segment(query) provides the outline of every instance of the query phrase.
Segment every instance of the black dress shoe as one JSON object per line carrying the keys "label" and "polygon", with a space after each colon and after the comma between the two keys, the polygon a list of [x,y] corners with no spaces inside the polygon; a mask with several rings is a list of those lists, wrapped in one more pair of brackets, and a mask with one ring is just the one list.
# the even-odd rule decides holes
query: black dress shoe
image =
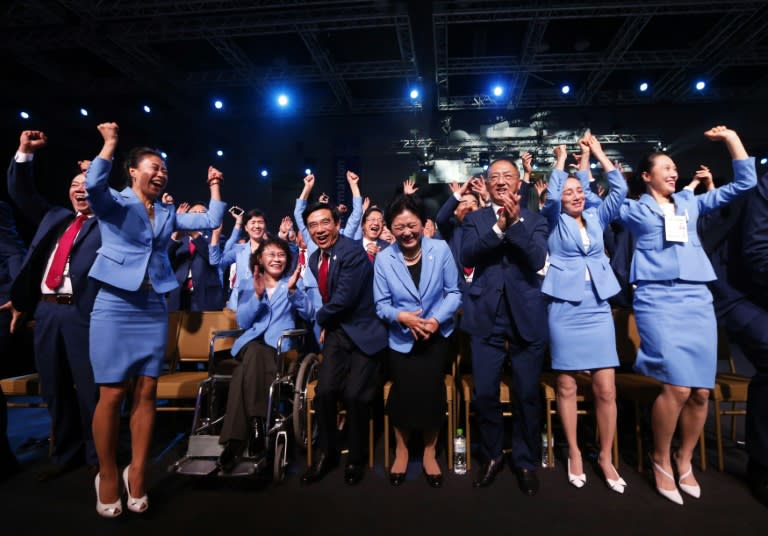
{"label": "black dress shoe", "polygon": [[539,482],[535,470],[522,468],[517,468],[515,471],[517,478],[519,487],[523,493],[529,496],[532,496],[536,494],[539,488]]}
{"label": "black dress shoe", "polygon": [[478,479],[473,482],[473,487],[487,487],[493,483],[497,475],[503,468],[503,457],[498,457],[500,458],[490,460],[483,465]]}
{"label": "black dress shoe", "polygon": [[225,446],[219,457],[218,462],[219,466],[224,473],[231,473],[240,461],[240,458],[245,447],[245,441],[233,439],[226,442]]}
{"label": "black dress shoe", "polygon": [[401,485],[405,482],[406,478],[406,472],[400,473],[390,472],[389,478],[391,485],[396,487]]}
{"label": "black dress shoe", "polygon": [[345,466],[344,475],[344,480],[347,485],[356,485],[362,480],[364,471],[362,464],[349,464]]}
{"label": "black dress shoe", "polygon": [[338,465],[338,458],[333,458],[324,453],[320,453],[312,466],[307,469],[301,478],[301,484],[310,484],[320,480],[332,469]]}
{"label": "black dress shoe", "polygon": [[443,483],[443,474],[431,475],[424,471],[424,475],[427,482],[430,487],[435,488],[441,488]]}

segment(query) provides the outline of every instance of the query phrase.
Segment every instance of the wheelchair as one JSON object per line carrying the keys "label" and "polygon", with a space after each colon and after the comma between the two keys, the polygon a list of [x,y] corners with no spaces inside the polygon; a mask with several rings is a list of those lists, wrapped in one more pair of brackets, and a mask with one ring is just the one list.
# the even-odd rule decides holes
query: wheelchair
{"label": "wheelchair", "polygon": [[236,477],[261,476],[271,467],[273,482],[278,483],[284,480],[288,463],[288,451],[294,440],[301,447],[306,447],[308,441],[313,441],[313,434],[306,431],[306,398],[308,383],[316,378],[318,358],[313,352],[302,355],[300,350],[284,351],[285,343],[292,339],[297,341],[295,348],[302,349],[311,333],[305,329],[291,329],[283,332],[277,341],[277,372],[268,390],[267,412],[265,420],[265,448],[257,453],[244,452],[239,462],[231,472],[223,472],[217,462],[224,446],[219,444],[220,431],[225,417],[228,389],[236,361],[232,358],[227,358],[231,344],[225,349],[221,343],[225,340],[232,341],[245,330],[220,330],[212,332],[209,347],[209,375],[199,386],[196,398],[193,421],[186,452],[181,458],[168,467],[169,472],[191,476]]}

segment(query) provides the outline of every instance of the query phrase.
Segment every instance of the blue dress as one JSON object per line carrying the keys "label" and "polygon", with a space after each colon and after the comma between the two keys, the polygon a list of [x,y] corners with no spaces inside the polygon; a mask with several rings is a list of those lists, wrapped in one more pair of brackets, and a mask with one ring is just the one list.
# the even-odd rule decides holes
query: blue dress
{"label": "blue dress", "polygon": [[611,310],[608,299],[619,291],[620,287],[604,253],[603,230],[617,216],[627,190],[626,182],[620,172],[614,170],[606,174],[612,187],[604,202],[590,192],[587,174],[580,173],[578,177],[587,196],[587,207],[582,213],[585,229],[583,234],[576,219],[561,211],[561,196],[567,176],[564,171],[554,170],[549,180],[547,201],[541,212],[548,218],[550,230],[548,244],[550,263],[542,287],[542,292],[550,297],[548,305],[548,322],[552,363],[552,369],[565,371],[586,370],[614,367],[619,364],[615,341],[615,332]]}
{"label": "blue dress", "polygon": [[712,191],[697,196],[687,189],[672,195],[675,215],[684,217],[687,222],[687,242],[669,241],[665,238],[663,210],[652,196],[645,194],[637,201],[627,199],[621,209],[620,220],[637,239],[630,272],[630,281],[636,284],[633,304],[641,344],[634,366],[637,371],[671,385],[709,389],[714,387],[717,356],[717,327],[710,292],[706,283],[717,279],[697,233],[697,215],[719,208],[756,185],[756,176],[754,158],[733,161],[734,181]]}

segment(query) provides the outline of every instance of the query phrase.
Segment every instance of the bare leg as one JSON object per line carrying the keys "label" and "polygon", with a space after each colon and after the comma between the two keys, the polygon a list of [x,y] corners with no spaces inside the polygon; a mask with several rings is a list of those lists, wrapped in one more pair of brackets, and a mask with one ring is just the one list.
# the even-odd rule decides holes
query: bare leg
{"label": "bare leg", "polygon": [[557,407],[568,445],[569,449],[568,454],[571,472],[576,475],[584,474],[581,453],[577,441],[577,384],[573,373],[560,373],[557,377]]}
{"label": "bare leg", "polygon": [[[676,463],[678,471],[681,475],[685,473],[691,468],[693,451],[697,444],[707,418],[709,389],[691,389],[691,395],[685,403],[680,416],[681,444],[676,456]],[[693,486],[698,485],[692,473],[685,478],[681,479],[681,483]]]}
{"label": "bare leg", "polygon": [[423,467],[427,475],[434,476],[442,474],[440,467],[436,459],[436,445],[439,434],[437,430],[425,430],[423,433],[424,451],[423,456]]}
{"label": "bare leg", "polygon": [[154,426],[157,379],[145,376],[141,376],[137,378],[132,405],[130,423],[132,457],[128,476],[131,490],[131,496],[138,498],[145,494],[145,475],[149,450]]}
{"label": "bare leg", "polygon": [[408,459],[409,455],[407,446],[408,434],[399,428],[394,427],[396,442],[396,455],[395,460],[390,470],[393,473],[406,473],[407,471]]}
{"label": "bare leg", "polygon": [[617,411],[616,404],[615,371],[612,367],[593,371],[592,380],[597,424],[599,433],[600,451],[598,457],[598,462],[605,476],[613,480],[617,480],[619,476],[612,463],[612,449],[616,428]]}
{"label": "bare leg", "polygon": [[[653,404],[651,417],[654,443],[652,457],[653,461],[669,474],[673,474],[670,455],[671,444],[678,419],[684,406],[690,395],[691,388],[663,384],[663,389]],[[656,487],[670,491],[676,489],[676,483],[654,468]]]}
{"label": "bare leg", "polygon": [[102,503],[114,503],[119,499],[118,470],[116,458],[120,417],[120,407],[126,393],[127,383],[122,384],[103,384],[99,386],[99,400],[95,409],[92,424],[93,439],[99,462],[100,482],[99,498]]}

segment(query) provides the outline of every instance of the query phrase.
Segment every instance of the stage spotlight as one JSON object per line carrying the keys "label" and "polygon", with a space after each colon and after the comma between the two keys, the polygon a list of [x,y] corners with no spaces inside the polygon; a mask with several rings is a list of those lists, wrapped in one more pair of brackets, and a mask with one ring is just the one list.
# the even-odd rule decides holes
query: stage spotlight
{"label": "stage spotlight", "polygon": [[146,105],[143,106],[143,111],[146,113],[150,113],[151,111],[151,110],[150,106]]}
{"label": "stage spotlight", "polygon": [[278,105],[279,106],[283,108],[287,106],[289,103],[289,99],[287,95],[283,93],[282,93],[277,96],[276,101]]}
{"label": "stage spotlight", "polygon": [[160,153],[161,155],[164,160],[168,158],[168,156],[166,152],[162,151]]}
{"label": "stage spotlight", "polygon": [[761,165],[765,165],[768,164],[768,158],[765,157],[761,159],[760,162]]}
{"label": "stage spotlight", "polygon": [[81,108],[80,110],[80,114],[85,117],[88,116],[88,110],[84,108]]}
{"label": "stage spotlight", "polygon": [[504,91],[503,87],[499,85],[497,85],[493,87],[492,92],[495,97],[499,97],[503,95]]}
{"label": "stage spotlight", "polygon": [[414,88],[410,90],[409,95],[412,100],[416,100],[419,98],[420,94],[419,90],[415,88]]}
{"label": "stage spotlight", "polygon": [[224,104],[223,103],[221,100],[216,99],[213,103],[213,107],[217,110],[219,110],[223,109]]}
{"label": "stage spotlight", "polygon": [[696,90],[701,91],[705,89],[706,87],[706,82],[702,80],[700,80],[696,82],[695,87]]}
{"label": "stage spotlight", "polygon": [[268,177],[269,173],[268,169],[266,168],[261,168],[259,172],[260,176],[264,178]]}
{"label": "stage spotlight", "polygon": [[223,150],[220,149],[216,151],[216,155],[219,157],[223,157],[224,153]]}
{"label": "stage spotlight", "polygon": [[304,170],[305,175],[309,175],[312,174],[312,170],[308,167]]}
{"label": "stage spotlight", "polygon": [[19,114],[22,119],[29,119],[30,116],[28,112],[24,111],[21,111]]}
{"label": "stage spotlight", "polygon": [[641,92],[645,92],[647,91],[649,87],[648,83],[644,82],[643,82],[639,85],[639,89]]}
{"label": "stage spotlight", "polygon": [[566,84],[562,86],[561,89],[562,94],[566,95],[570,93],[571,89],[571,87],[567,84]]}

